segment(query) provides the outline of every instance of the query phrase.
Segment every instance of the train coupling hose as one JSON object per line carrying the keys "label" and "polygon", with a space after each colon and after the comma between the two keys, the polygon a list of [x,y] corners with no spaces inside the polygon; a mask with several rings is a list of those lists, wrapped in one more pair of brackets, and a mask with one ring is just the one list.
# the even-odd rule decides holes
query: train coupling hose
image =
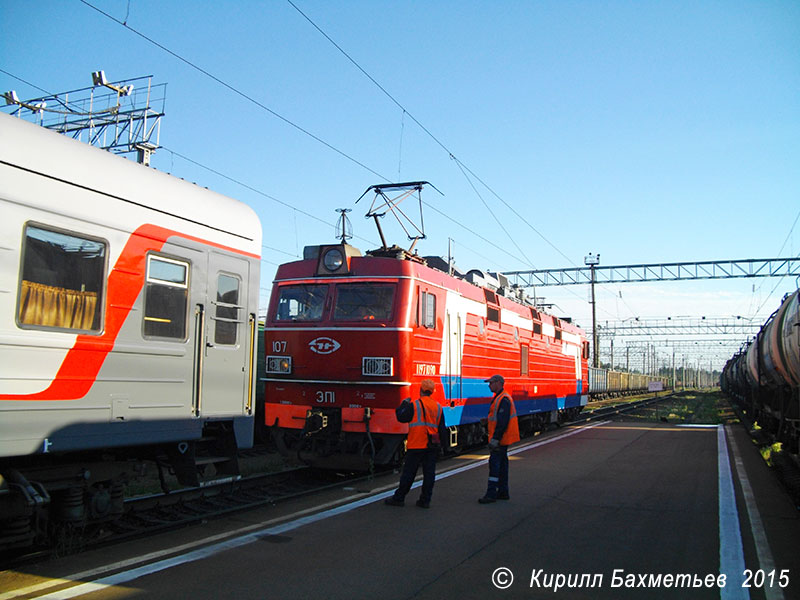
{"label": "train coupling hose", "polygon": [[370,479],[372,479],[374,472],[374,464],[376,452],[375,444],[370,429],[370,421],[372,417],[372,407],[365,407],[363,420],[365,424],[365,430],[370,447],[371,453],[369,464]]}

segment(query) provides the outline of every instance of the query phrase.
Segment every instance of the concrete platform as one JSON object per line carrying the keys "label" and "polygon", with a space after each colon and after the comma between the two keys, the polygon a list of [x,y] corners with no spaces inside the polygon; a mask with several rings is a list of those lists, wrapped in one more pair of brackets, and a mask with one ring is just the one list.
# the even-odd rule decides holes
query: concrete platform
{"label": "concrete platform", "polygon": [[[0,587],[0,600],[22,597],[69,598],[235,598],[239,599],[296,598],[545,598],[800,598],[800,518],[742,430],[615,422],[561,431],[523,442],[514,449],[510,468],[511,500],[485,505],[476,503],[486,488],[487,460],[464,457],[442,463],[430,510],[413,506],[419,490],[412,490],[403,508],[385,506],[382,500],[393,492],[397,477],[377,481],[370,494],[346,489],[329,492],[322,506],[307,500],[283,509],[286,514],[250,514],[116,549],[114,561],[98,552],[41,566]],[[54,593],[48,578],[64,578],[63,590]],[[754,572],[749,588],[741,587],[748,569]]]}

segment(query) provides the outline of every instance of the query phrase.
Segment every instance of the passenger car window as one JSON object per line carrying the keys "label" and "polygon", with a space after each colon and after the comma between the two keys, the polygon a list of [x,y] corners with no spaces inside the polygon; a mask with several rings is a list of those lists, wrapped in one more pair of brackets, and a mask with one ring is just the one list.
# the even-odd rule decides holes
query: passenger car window
{"label": "passenger car window", "polygon": [[104,242],[35,225],[29,224],[25,230],[22,265],[19,291],[18,318],[19,325],[87,331],[98,331],[102,329],[101,319],[107,248]]}
{"label": "passenger car window", "polygon": [[182,340],[186,338],[186,325],[188,297],[189,262],[153,255],[147,255],[147,265],[144,310],[144,335]]}
{"label": "passenger car window", "polygon": [[218,278],[215,321],[215,343],[223,345],[235,345],[237,341],[238,324],[239,298],[239,279],[230,275],[220,274]]}

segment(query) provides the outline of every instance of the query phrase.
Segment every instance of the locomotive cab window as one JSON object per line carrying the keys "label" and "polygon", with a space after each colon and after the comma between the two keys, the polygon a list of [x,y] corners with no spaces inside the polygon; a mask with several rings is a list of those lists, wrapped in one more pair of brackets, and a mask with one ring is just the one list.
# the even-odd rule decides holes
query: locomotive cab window
{"label": "locomotive cab window", "polygon": [[238,305],[240,281],[237,277],[221,273],[218,278],[215,318],[215,332],[214,339],[216,344],[223,345],[235,345],[237,341],[239,318],[239,311],[242,307]]}
{"label": "locomotive cab window", "polygon": [[274,321],[321,321],[328,289],[328,285],[290,285],[281,287]]}
{"label": "locomotive cab window", "polygon": [[147,260],[146,285],[144,307],[144,336],[182,340],[186,339],[186,323],[187,319],[189,263],[156,255],[148,255]]}
{"label": "locomotive cab window", "polygon": [[57,231],[34,225],[27,225],[25,232],[17,317],[20,326],[29,326],[98,332],[102,329],[101,320],[106,264],[106,246],[104,242],[69,233]]}
{"label": "locomotive cab window", "polygon": [[365,321],[391,321],[394,298],[395,286],[384,284],[338,284],[336,290],[336,300],[334,310],[334,320]]}

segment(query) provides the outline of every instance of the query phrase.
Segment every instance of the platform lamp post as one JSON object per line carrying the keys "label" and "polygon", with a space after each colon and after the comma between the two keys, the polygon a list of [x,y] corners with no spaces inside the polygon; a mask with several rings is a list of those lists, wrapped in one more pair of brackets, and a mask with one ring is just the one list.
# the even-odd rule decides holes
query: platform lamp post
{"label": "platform lamp post", "polygon": [[598,341],[598,336],[596,320],[595,282],[596,280],[595,268],[599,263],[600,259],[600,255],[594,255],[590,252],[589,255],[585,257],[585,264],[590,267],[591,281],[591,293],[592,315],[593,345],[593,367],[598,368],[599,366]]}

